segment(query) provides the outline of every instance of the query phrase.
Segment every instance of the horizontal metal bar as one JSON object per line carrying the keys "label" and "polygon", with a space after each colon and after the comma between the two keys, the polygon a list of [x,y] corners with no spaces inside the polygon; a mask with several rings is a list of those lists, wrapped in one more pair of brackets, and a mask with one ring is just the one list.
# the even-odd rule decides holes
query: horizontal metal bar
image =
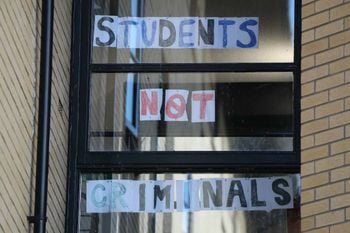
{"label": "horizontal metal bar", "polygon": [[[269,133],[263,133],[259,134],[254,132],[249,134],[248,133],[244,134],[234,133],[228,136],[221,136],[220,134],[220,137],[268,137],[292,137],[294,134],[290,132]],[[98,138],[103,137],[113,138],[118,137],[125,137],[127,134],[125,132],[113,131],[90,131],[89,134],[90,137]],[[173,137],[181,137],[181,135],[168,135],[166,136]],[[141,137],[149,137],[153,135],[151,135],[138,135]],[[201,137],[201,135],[193,135],[193,137]],[[159,137],[165,137],[165,135],[159,135]]]}
{"label": "horizontal metal bar", "polygon": [[116,169],[120,170],[129,169],[137,169],[148,171],[153,169],[159,171],[163,170],[166,171],[172,170],[185,171],[190,171],[203,170],[207,172],[217,169],[220,171],[224,169],[230,169],[234,171],[238,171],[254,169],[256,171],[266,169],[270,171],[282,171],[290,169],[298,173],[300,164],[298,161],[297,153],[291,151],[287,152],[261,151],[216,151],[192,152],[188,151],[156,152],[144,152],[134,151],[132,152],[87,152],[84,157],[79,159],[78,166],[81,169],[85,168],[90,169]]}
{"label": "horizontal metal bar", "polygon": [[137,72],[141,73],[150,72],[264,72],[279,72],[288,71],[292,72],[297,70],[298,66],[293,63],[222,63],[218,64],[218,63],[184,64],[180,63],[166,64],[159,64],[153,63],[155,64],[94,64],[90,65],[90,71],[94,73],[114,73]]}
{"label": "horizontal metal bar", "polygon": [[275,164],[272,163],[268,164],[239,164],[217,165],[212,166],[208,167],[208,165],[204,164],[197,164],[189,166],[188,164],[178,165],[170,165],[161,166],[156,164],[144,165],[115,165],[107,164],[91,165],[93,164],[85,165],[78,165],[77,168],[83,173],[101,173],[99,172],[107,173],[111,172],[122,173],[270,173],[268,174],[277,173],[300,173],[300,164]]}

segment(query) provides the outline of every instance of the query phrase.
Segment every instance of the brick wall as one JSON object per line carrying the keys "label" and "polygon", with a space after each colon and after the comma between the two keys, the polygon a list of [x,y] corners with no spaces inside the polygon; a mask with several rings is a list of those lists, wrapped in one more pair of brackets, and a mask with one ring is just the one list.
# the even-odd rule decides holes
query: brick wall
{"label": "brick wall", "polygon": [[[1,1],[0,8],[0,135],[0,232],[9,233],[21,233],[30,232],[31,229],[27,221],[27,216],[33,214],[34,206],[34,177],[36,152],[35,147],[37,115],[39,55],[41,12],[41,0],[30,0],[26,1],[12,0]],[[70,56],[71,8],[71,0],[55,1],[54,43],[53,54],[52,101],[50,151],[50,159],[48,197],[48,217],[47,232],[64,232],[64,224],[66,185],[68,135],[69,74]]]}
{"label": "brick wall", "polygon": [[32,1],[3,1],[0,5],[0,98],[0,185],[1,189],[0,202],[0,232],[27,232],[28,226],[26,217],[29,213],[30,206],[31,172],[32,161],[33,119],[35,112],[35,106],[34,95],[35,91],[36,57],[36,38],[37,34],[36,27],[36,2]]}
{"label": "brick wall", "polygon": [[302,15],[302,98],[301,103],[302,111],[301,115],[302,153],[301,157],[302,163],[302,206],[301,210],[302,222],[302,232],[334,233],[343,232],[349,232],[350,226],[350,0],[302,0]]}
{"label": "brick wall", "polygon": [[59,233],[64,232],[65,220],[66,196],[67,168],[68,143],[69,107],[69,91],[70,69],[70,58],[71,26],[72,4],[72,0],[55,0],[54,25],[53,53],[52,78],[51,115],[50,148],[50,155],[48,197],[48,208],[47,215],[48,219],[47,226],[47,232],[52,233]]}

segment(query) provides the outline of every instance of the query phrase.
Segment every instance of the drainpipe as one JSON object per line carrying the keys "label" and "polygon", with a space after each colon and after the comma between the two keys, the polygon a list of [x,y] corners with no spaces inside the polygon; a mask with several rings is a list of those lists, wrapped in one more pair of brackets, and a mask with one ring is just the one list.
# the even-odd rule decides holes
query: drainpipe
{"label": "drainpipe", "polygon": [[42,14],[41,37],[40,66],[39,100],[38,132],[37,150],[36,173],[35,198],[35,209],[34,216],[28,217],[29,222],[34,224],[34,233],[46,233],[47,209],[47,196],[48,176],[49,154],[50,121],[51,90],[52,62],[53,31],[54,0],[42,0]]}

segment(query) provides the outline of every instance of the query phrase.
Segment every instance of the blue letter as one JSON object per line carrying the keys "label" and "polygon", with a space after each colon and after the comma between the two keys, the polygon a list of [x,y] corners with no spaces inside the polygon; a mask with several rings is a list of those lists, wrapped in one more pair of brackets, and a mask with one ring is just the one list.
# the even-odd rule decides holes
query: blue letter
{"label": "blue letter", "polygon": [[156,21],[153,21],[152,24],[152,31],[151,38],[152,39],[148,40],[147,35],[147,29],[145,20],[143,20],[142,23],[142,35],[143,43],[147,46],[149,47],[152,46],[153,43],[155,38],[156,26]]}
{"label": "blue letter", "polygon": [[223,27],[223,47],[226,48],[227,46],[227,26],[232,25],[236,24],[235,23],[235,21],[231,20],[219,20],[219,25],[222,25]]}
{"label": "blue letter", "polygon": [[106,206],[107,198],[106,196],[103,197],[101,201],[97,201],[96,198],[96,193],[97,189],[101,189],[103,192],[105,189],[105,188],[102,184],[98,184],[93,188],[92,193],[92,201],[95,206],[99,208],[101,208],[105,206]]}
{"label": "blue letter", "polygon": [[127,204],[122,197],[126,192],[126,189],[124,185],[119,183],[114,183],[112,184],[111,199],[112,207],[115,208],[116,208],[116,203],[118,199],[121,205],[121,206],[125,208],[129,206]]}
{"label": "blue letter", "polygon": [[124,34],[124,46],[127,47],[129,46],[129,42],[128,44],[129,38],[129,25],[137,25],[137,22],[133,21],[124,21],[119,24],[121,25],[125,25]]}
{"label": "blue letter", "polygon": [[257,25],[257,21],[255,20],[247,20],[247,21],[241,24],[239,28],[240,28],[240,30],[247,32],[250,38],[250,42],[248,44],[244,44],[238,40],[237,42],[237,46],[243,48],[248,48],[255,47],[257,42],[256,36],[254,32],[250,28],[249,30],[248,26],[253,26]]}
{"label": "blue letter", "polygon": [[194,34],[191,32],[184,32],[183,30],[185,25],[191,25],[195,23],[195,20],[191,19],[187,20],[185,20],[181,21],[180,25],[179,40],[179,46],[182,47],[193,47],[194,45],[194,43],[184,43],[183,38],[186,37],[192,36]]}

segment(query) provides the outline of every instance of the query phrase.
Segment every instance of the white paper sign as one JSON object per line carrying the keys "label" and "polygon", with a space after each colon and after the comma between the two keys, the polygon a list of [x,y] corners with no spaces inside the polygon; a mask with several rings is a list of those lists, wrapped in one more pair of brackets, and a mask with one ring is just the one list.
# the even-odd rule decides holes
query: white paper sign
{"label": "white paper sign", "polygon": [[284,209],[293,208],[293,182],[290,176],[282,177],[254,178],[222,179],[180,180],[149,181],[149,180],[140,181],[128,180],[109,180],[87,181],[87,187],[86,202],[87,213],[129,212],[143,212],[150,213],[165,212],[208,211],[221,210],[232,211],[236,210],[253,211],[259,210],[268,211],[275,209]]}
{"label": "white paper sign", "polygon": [[161,89],[141,89],[140,92],[140,120],[143,121],[147,121],[160,120],[161,118],[160,111],[162,103],[163,95],[163,90]]}
{"label": "white paper sign", "polygon": [[90,200],[91,204],[87,206],[87,212],[97,212],[101,213],[116,212],[133,212],[139,208],[134,200],[140,199],[138,193],[134,192],[138,187],[136,182],[130,182],[126,180],[109,180],[102,183],[98,181],[87,181],[87,200]]}
{"label": "white paper sign", "polygon": [[165,103],[165,121],[188,121],[187,111],[186,111],[188,95],[189,92],[186,90],[179,90],[169,89],[171,90],[166,90]]}
{"label": "white paper sign", "polygon": [[231,17],[227,18],[215,17],[122,17],[107,15],[96,15],[95,18],[93,46],[98,47],[135,48],[170,48],[174,49],[185,48],[204,48],[208,49],[243,48],[257,48],[259,39],[259,17]]}
{"label": "white paper sign", "polygon": [[[165,100],[163,104],[163,89],[140,89],[140,121],[158,121],[162,120],[160,111],[163,105],[164,109],[164,121],[188,121],[187,109],[189,92],[188,90],[176,89],[171,89],[165,90]],[[195,123],[200,122],[215,122],[215,91],[212,90],[191,91],[191,121]]]}
{"label": "white paper sign", "polygon": [[203,90],[201,91],[193,91],[192,94],[192,122],[215,122],[215,91],[207,90]]}

